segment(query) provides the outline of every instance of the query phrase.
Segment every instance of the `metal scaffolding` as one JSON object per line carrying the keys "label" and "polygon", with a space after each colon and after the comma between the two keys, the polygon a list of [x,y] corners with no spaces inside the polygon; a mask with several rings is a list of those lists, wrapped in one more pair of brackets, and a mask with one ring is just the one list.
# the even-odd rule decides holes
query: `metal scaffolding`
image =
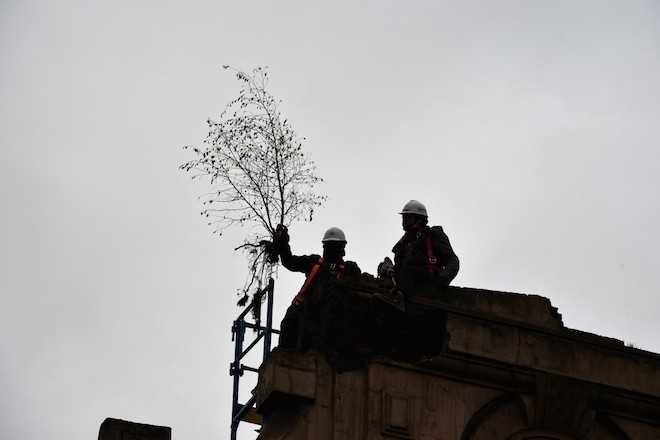
{"label": "metal scaffolding", "polygon": [[[240,379],[245,371],[258,373],[259,369],[240,363],[246,354],[251,351],[258,342],[263,338],[263,351],[262,362],[268,359],[271,350],[272,334],[279,334],[280,332],[272,328],[274,281],[271,277],[266,287],[254,295],[252,302],[244,309],[232,325],[232,340],[235,344],[234,360],[230,365],[230,374],[233,378],[232,410],[231,423],[231,440],[236,440],[237,430],[241,421],[260,424],[260,417],[254,409],[256,398],[254,394],[245,404],[238,403]],[[246,329],[256,330],[256,338],[243,349],[245,337]],[[261,326],[261,308],[264,294],[266,297],[266,326]],[[246,317],[251,312],[255,322],[247,322]]]}

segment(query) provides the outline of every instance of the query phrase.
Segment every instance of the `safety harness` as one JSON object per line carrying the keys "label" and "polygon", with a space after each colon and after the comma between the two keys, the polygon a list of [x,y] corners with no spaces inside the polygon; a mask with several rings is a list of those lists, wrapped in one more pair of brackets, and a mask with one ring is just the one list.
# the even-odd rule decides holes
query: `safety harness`
{"label": "safety harness", "polygon": [[437,269],[437,258],[433,254],[431,234],[426,234],[426,242],[427,264],[427,268],[430,274],[433,274]]}
{"label": "safety harness", "polygon": [[[426,255],[427,259],[426,264],[427,269],[430,274],[434,274],[438,269],[437,264],[437,259],[433,253],[432,238],[430,233],[425,233],[425,241]],[[409,233],[410,232],[406,232],[395,248],[399,245],[399,243],[403,243],[406,239]]]}
{"label": "safety harness", "polygon": [[[319,259],[315,265],[312,268],[309,274],[306,278],[304,283],[299,292],[293,299],[292,304],[297,305],[301,304],[304,298],[305,293],[306,293],[318,274],[319,271],[324,260],[321,256]],[[342,262],[337,264],[331,264],[330,270],[337,268],[336,275],[337,279],[340,279],[346,266]]]}

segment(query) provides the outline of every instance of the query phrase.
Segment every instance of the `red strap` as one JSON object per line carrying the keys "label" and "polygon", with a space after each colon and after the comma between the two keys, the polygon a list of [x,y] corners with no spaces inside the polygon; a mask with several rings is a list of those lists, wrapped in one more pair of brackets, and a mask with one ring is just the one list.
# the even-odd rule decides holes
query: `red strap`
{"label": "red strap", "polygon": [[433,273],[437,269],[436,262],[437,264],[437,260],[436,258],[433,254],[431,234],[427,234],[426,237],[426,244],[427,258],[428,260],[427,265],[429,273]]}
{"label": "red strap", "polygon": [[[313,267],[300,290],[292,302],[292,304],[299,304],[303,301],[305,292],[307,291],[317,275],[323,262],[323,258],[320,257],[317,263]],[[346,266],[342,263],[336,265],[337,269],[336,274],[337,279],[341,279],[341,275],[342,276]],[[332,268],[336,267],[333,263]]]}
{"label": "red strap", "polygon": [[298,294],[293,298],[292,304],[300,304],[302,301],[305,293],[309,287],[316,277],[318,273],[324,258],[320,257],[317,263],[313,267],[306,279]]}
{"label": "red strap", "polygon": [[[345,269],[345,265],[342,263],[336,265],[337,269],[336,273],[336,277],[338,280],[341,279]],[[334,267],[334,265],[332,265],[331,268],[332,270]]]}

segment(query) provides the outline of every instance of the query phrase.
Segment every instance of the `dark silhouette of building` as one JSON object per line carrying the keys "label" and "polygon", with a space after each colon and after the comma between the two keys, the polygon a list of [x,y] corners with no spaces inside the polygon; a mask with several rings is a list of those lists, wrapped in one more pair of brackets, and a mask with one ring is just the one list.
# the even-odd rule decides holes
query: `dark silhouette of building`
{"label": "dark silhouette of building", "polygon": [[[359,366],[342,369],[325,352],[311,350],[304,353],[275,350],[259,369],[259,382],[255,391],[257,412],[261,415],[260,440],[414,439],[421,440],[579,440],[660,439],[660,355],[626,346],[622,341],[564,327],[560,314],[547,298],[539,296],[454,287],[420,296],[409,303],[409,308],[439,312],[420,315],[419,320],[436,319],[428,325],[411,326],[402,321],[400,326],[420,332],[413,338],[436,348],[411,356],[401,356],[400,351],[372,353]],[[396,327],[384,337],[397,339]],[[357,295],[369,295],[369,288],[363,288]],[[396,320],[390,321],[389,327],[396,326]]]}
{"label": "dark silhouette of building", "polygon": [[102,423],[99,430],[98,440],[171,440],[171,428],[169,427],[137,423],[118,419],[106,418]]}

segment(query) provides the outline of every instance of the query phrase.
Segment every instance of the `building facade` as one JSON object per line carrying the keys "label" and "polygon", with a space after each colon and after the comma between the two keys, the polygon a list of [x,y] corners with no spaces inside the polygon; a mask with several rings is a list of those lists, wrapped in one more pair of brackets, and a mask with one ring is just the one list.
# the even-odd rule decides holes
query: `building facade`
{"label": "building facade", "polygon": [[261,366],[256,390],[257,410],[263,417],[259,440],[343,439],[489,440],[498,439],[520,440],[637,439],[660,440],[660,355],[629,347],[621,341],[567,328],[549,300],[539,296],[451,287],[440,295],[417,299],[418,304],[446,312],[443,332],[422,337],[443,338],[442,352],[411,362],[397,361],[383,355],[370,358],[363,367],[340,373],[328,363],[325,354],[312,351],[304,353],[274,351],[270,359]]}

